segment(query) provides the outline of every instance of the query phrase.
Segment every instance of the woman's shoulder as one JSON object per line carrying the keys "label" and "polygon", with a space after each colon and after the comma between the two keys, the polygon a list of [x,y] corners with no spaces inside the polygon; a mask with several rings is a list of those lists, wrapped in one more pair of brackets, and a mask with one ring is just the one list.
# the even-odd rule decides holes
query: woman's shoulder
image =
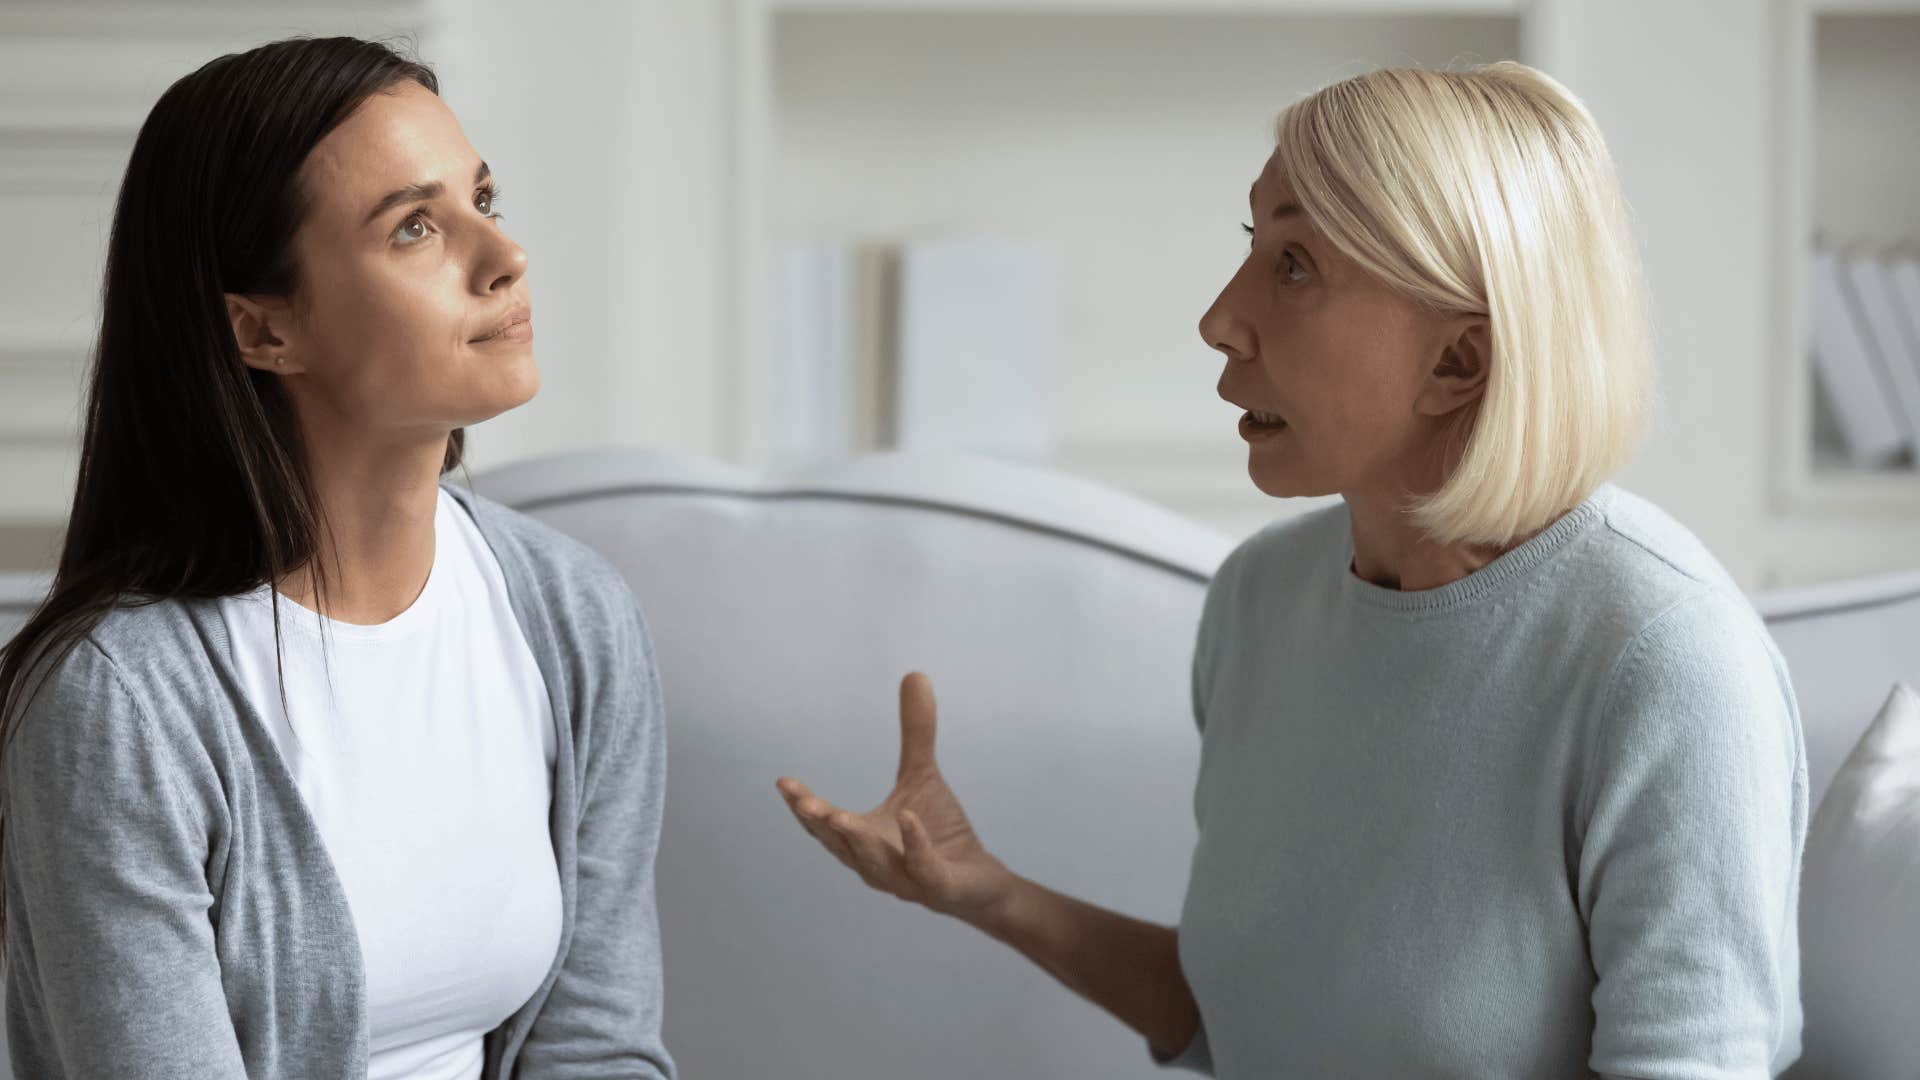
{"label": "woman's shoulder", "polygon": [[204,623],[195,610],[210,611],[211,601],[185,598],[126,596],[115,603],[61,656],[41,656],[40,663],[48,666],[48,682],[90,687],[112,680],[144,699],[162,693],[172,705],[180,705],[218,686],[208,652],[211,646]]}
{"label": "woman's shoulder", "polygon": [[225,695],[207,652],[210,646],[192,600],[127,598],[114,605],[83,634],[53,651],[42,650],[23,680],[6,756],[8,785],[83,777],[109,783],[114,772],[151,767],[153,759],[200,763],[192,772],[206,774],[225,739],[215,728],[227,711],[219,707]]}
{"label": "woman's shoulder", "polygon": [[1610,624],[1615,637],[1613,691],[1616,695],[1699,682],[1703,692],[1723,693],[1736,691],[1791,698],[1783,661],[1757,611],[1727,569],[1689,528],[1651,501],[1610,485],[1600,503],[1605,518],[1577,566],[1586,619]]}
{"label": "woman's shoulder", "polygon": [[1561,575],[1586,620],[1610,625],[1628,639],[1643,639],[1662,626],[1707,625],[1741,638],[1764,633],[1764,624],[1729,571],[1688,527],[1651,501],[1609,483],[1595,495],[1600,521],[1574,553]]}
{"label": "woman's shoulder", "polygon": [[1691,586],[1704,586],[1737,594],[1740,590],[1729,572],[1693,531],[1664,509],[1645,498],[1614,484],[1605,484],[1596,495],[1595,504],[1600,508],[1603,526],[1599,533],[1603,541],[1598,551],[1611,557],[1621,570],[1674,590],[1691,591]]}

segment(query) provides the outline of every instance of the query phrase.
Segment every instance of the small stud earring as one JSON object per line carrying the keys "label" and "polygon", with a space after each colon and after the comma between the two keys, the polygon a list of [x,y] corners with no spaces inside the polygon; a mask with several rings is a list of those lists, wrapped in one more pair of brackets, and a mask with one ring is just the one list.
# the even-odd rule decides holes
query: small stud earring
{"label": "small stud earring", "polygon": [[283,365],[285,362],[285,356],[277,356],[275,360],[276,365]]}

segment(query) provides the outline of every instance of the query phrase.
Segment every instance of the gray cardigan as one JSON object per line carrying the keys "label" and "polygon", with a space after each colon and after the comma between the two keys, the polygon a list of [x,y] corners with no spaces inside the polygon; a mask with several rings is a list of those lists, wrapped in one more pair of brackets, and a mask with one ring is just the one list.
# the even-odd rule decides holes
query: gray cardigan
{"label": "gray cardigan", "polygon": [[[118,607],[50,674],[21,718],[0,782],[8,918],[5,939],[8,1038],[15,1074],[36,1079],[115,1077],[121,1080],[339,1080],[366,1076],[368,1033],[362,962],[349,908],[320,836],[267,730],[240,690],[222,620],[212,601],[167,601]],[[559,950],[539,991],[486,1039],[485,1078],[673,1078],[676,1069],[660,1038],[664,994],[652,874],[664,798],[666,754],[662,696],[646,625],[626,582],[602,556],[567,536],[490,500],[446,485],[472,515],[503,569],[512,608],[546,682],[558,728],[550,828],[561,881],[563,917]]]}

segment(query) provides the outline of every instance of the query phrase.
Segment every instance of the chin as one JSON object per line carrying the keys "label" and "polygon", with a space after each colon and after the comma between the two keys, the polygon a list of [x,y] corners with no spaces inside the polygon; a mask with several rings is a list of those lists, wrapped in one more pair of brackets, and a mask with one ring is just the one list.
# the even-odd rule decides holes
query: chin
{"label": "chin", "polygon": [[518,365],[509,373],[504,374],[498,384],[491,388],[494,408],[492,416],[503,413],[526,403],[536,396],[541,384],[540,372],[530,352],[522,364]]}
{"label": "chin", "polygon": [[523,377],[519,380],[520,386],[518,396],[507,408],[517,407],[531,400],[537,393],[541,384],[540,373],[533,357],[529,354],[525,367]]}
{"label": "chin", "polygon": [[1249,468],[1249,474],[1257,490],[1270,497],[1279,498],[1295,497],[1300,493],[1285,478],[1270,475],[1257,468]]}
{"label": "chin", "polygon": [[539,373],[529,366],[526,378],[517,377],[495,381],[476,388],[467,401],[467,405],[458,415],[457,427],[472,427],[501,415],[527,403],[536,395],[540,385]]}
{"label": "chin", "polygon": [[1324,483],[1315,483],[1312,478],[1300,475],[1298,470],[1266,464],[1251,458],[1248,465],[1249,476],[1257,490],[1270,497],[1280,498],[1307,497],[1334,494],[1337,489]]}

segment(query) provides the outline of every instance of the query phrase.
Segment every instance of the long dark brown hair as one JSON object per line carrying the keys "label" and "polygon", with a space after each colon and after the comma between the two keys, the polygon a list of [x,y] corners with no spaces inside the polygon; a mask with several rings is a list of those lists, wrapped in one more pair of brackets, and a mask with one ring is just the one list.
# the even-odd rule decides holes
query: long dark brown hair
{"label": "long dark brown hair", "polygon": [[[300,285],[291,242],[311,205],[297,178],[309,151],[367,99],[409,80],[438,94],[438,79],[427,66],[386,44],[347,37],[290,39],[219,57],[176,82],[159,98],[137,135],[117,199],[105,265],[100,326],[91,361],[77,484],[55,578],[47,596],[0,653],[0,759],[32,695],[25,685],[30,671],[52,671],[115,606],[236,595],[307,569],[317,598],[325,598],[329,574],[317,556],[327,525],[315,493],[293,403],[279,376],[243,364],[223,294],[291,296]],[[440,473],[462,463],[464,430],[451,431]],[[276,653],[281,645],[277,595],[274,606]]]}

